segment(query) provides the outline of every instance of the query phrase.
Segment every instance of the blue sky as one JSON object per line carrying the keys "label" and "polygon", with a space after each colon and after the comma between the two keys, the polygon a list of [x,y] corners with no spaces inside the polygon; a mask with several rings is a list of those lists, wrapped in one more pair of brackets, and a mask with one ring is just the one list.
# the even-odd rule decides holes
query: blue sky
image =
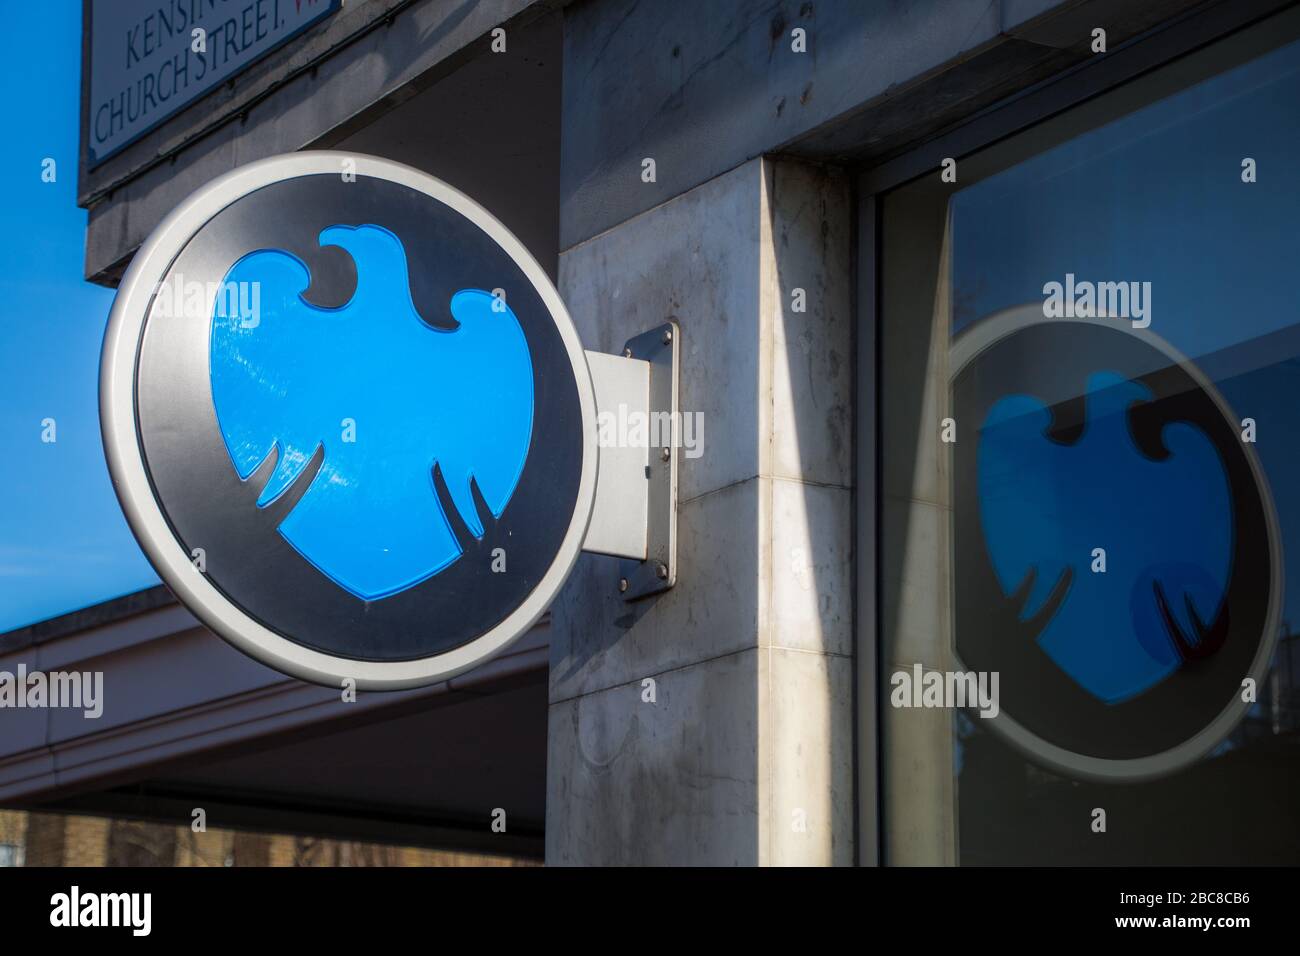
{"label": "blue sky", "polygon": [[[108,478],[99,432],[97,402],[98,356],[112,291],[82,281],[86,215],[76,204],[81,11],[79,3],[14,4],[0,38],[10,128],[0,159],[0,174],[8,187],[0,211],[0,298],[7,306],[0,323],[0,488],[0,633],[155,584],[157,579],[125,524]],[[42,163],[47,156],[57,162],[55,183],[41,182]],[[56,442],[42,442],[42,420],[55,419]]]}

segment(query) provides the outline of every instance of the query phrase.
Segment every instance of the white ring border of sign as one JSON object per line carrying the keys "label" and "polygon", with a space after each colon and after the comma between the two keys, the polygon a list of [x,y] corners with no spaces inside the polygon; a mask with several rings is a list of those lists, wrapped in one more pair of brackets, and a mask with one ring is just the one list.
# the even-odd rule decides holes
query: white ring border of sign
{"label": "white ring border of sign", "polygon": [[[990,720],[1002,735],[1030,758],[1070,777],[1103,783],[1138,782],[1160,778],[1190,765],[1224,740],[1244,717],[1251,705],[1243,700],[1239,689],[1214,718],[1187,739],[1164,751],[1135,758],[1101,758],[1073,752],[1045,740],[1002,712]],[[1010,334],[1038,324],[1071,323],[1086,325],[1109,321],[1102,317],[1044,317],[1041,303],[1032,303],[997,311],[956,336],[949,349],[948,401],[951,406],[951,387],[958,374],[982,352]],[[1278,639],[1284,578],[1279,526],[1271,490],[1254,448],[1242,445],[1254,478],[1264,512],[1272,571],[1264,634],[1245,678],[1253,678],[1257,689],[1263,685]],[[1231,427],[1240,427],[1227,402],[1201,368],[1159,336],[1146,329],[1128,327],[1128,320],[1116,320],[1113,328],[1136,337],[1178,364],[1207,394]],[[951,620],[955,668],[965,669],[955,649],[956,619]],[[950,542],[947,558],[950,581],[955,557]]]}
{"label": "white ring border of sign", "polygon": [[[171,590],[208,627],[247,654],[280,671],[317,684],[337,687],[350,678],[360,690],[395,690],[423,686],[450,679],[497,655],[529,630],[553,600],[573,569],[587,532],[593,508],[598,462],[594,389],[586,358],[575,326],[550,278],[518,239],[488,211],[457,190],[421,170],[373,156],[337,151],[307,151],[271,157],[242,166],[208,183],[187,198],[157,226],[134,257],[121,282],[109,316],[101,356],[99,396],[102,433],[109,470],[125,516],[142,548]],[[284,180],[315,174],[343,175],[346,160],[354,162],[354,173],[398,183],[445,204],[481,228],[518,265],[549,311],[570,358],[578,393],[582,434],[582,461],[574,512],[556,556],[538,584],[514,611],[484,634],[450,651],[414,660],[388,662],[350,660],[313,650],[280,636],[239,609],[199,571],[172,532],[153,493],[142,456],[135,413],[136,358],[153,291],[185,243],[223,208],[257,189]]]}

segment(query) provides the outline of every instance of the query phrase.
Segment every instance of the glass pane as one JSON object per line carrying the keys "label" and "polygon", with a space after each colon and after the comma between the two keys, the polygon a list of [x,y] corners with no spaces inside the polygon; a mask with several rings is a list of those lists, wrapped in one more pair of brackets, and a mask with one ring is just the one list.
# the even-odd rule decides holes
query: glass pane
{"label": "glass pane", "polygon": [[1290,619],[1300,606],[1300,541],[1300,311],[1292,278],[1300,261],[1300,198],[1293,163],[1300,150],[1300,51],[1294,15],[1224,42],[959,164],[958,183],[943,183],[938,173],[886,196],[882,229],[882,630],[885,652],[886,854],[896,862],[1029,863],[1255,863],[1300,861],[1300,675]]}

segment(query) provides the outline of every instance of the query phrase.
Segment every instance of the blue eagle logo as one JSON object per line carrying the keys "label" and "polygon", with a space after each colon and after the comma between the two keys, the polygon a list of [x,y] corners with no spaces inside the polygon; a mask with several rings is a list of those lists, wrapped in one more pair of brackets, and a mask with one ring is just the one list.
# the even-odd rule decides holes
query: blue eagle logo
{"label": "blue eagle logo", "polygon": [[238,289],[255,282],[260,302],[256,316],[214,314],[210,327],[210,378],[216,416],[231,462],[242,481],[275,464],[256,502],[263,509],[283,495],[321,453],[319,470],[277,529],[284,539],[327,577],[362,600],[377,600],[406,590],[447,568],[464,553],[437,493],[433,470],[439,469],[455,512],[476,539],[485,534],[477,497],[493,518],[500,518],[521,478],[530,443],[535,406],[531,355],[520,323],[505,301],[477,288],[457,291],[448,303],[455,328],[438,329],[423,321],[412,302],[406,253],[398,237],[380,225],[332,225],[319,233],[320,246],[340,246],[356,262],[356,292],[341,309],[318,308],[303,298],[312,278],[300,258],[279,249],[254,251],[233,264],[222,281]]}
{"label": "blue eagle logo", "polygon": [[[1135,443],[1128,421],[1133,405],[1153,398],[1147,386],[1106,370],[1089,376],[1085,393],[1085,424],[1081,437],[1067,445],[1048,436],[1053,414],[1038,398],[1022,394],[1006,395],[992,406],[981,429],[977,457],[980,516],[986,548],[1002,592],[1020,604],[1019,620],[1046,619],[1036,638],[1044,652],[1081,687],[1106,704],[1117,704],[1149,690],[1189,660],[1215,652],[1225,636],[1216,626],[1230,582],[1235,530],[1228,475],[1220,454],[1206,433],[1188,422],[1166,423],[1159,435],[1168,455],[1158,460],[1147,457]],[[1093,572],[1095,548],[1105,549],[1106,573]]]}

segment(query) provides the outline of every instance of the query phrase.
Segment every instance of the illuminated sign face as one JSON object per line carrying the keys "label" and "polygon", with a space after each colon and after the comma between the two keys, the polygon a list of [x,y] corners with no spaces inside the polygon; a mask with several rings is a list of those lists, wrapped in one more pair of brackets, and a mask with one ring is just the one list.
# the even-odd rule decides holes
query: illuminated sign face
{"label": "illuminated sign face", "polygon": [[224,444],[239,477],[246,482],[267,470],[255,506],[265,510],[283,497],[291,503],[276,529],[287,542],[340,587],[367,602],[398,594],[445,570],[465,555],[463,540],[482,540],[488,525],[499,521],[522,475],[528,454],[534,408],[532,362],[525,334],[507,302],[482,289],[457,289],[446,307],[426,320],[412,304],[407,256],[399,237],[381,226],[330,226],[320,233],[320,245],[341,248],[354,262],[357,286],[344,306],[324,309],[302,297],[312,280],[304,261],[281,249],[259,250],[236,261],[219,287],[231,304],[212,319],[209,347],[212,397]]}
{"label": "illuminated sign face", "polygon": [[350,677],[361,687],[396,688],[443,680],[496,653],[528,628],[549,603],[580,551],[595,493],[594,407],[589,372],[572,323],[542,269],[497,221],[458,192],[415,170],[367,157],[309,151],[250,165],[203,188],[159,226],[124,277],[105,338],[100,409],[111,471],[131,527],[169,587],[210,627],[248,653],[297,677],[333,684]]}
{"label": "illuminated sign face", "polygon": [[987,723],[1040,762],[1071,774],[1098,779],[1137,779],[1167,773],[1199,757],[1223,739],[1244,715],[1269,663],[1277,632],[1282,579],[1275,518],[1263,474],[1241,424],[1206,376],[1157,337],[1126,322],[1046,320],[1037,306],[993,316],[961,334],[953,348],[952,400],[954,418],[977,425],[972,441],[953,445],[955,637],[957,655],[967,669],[1000,673],[1000,715]]}

